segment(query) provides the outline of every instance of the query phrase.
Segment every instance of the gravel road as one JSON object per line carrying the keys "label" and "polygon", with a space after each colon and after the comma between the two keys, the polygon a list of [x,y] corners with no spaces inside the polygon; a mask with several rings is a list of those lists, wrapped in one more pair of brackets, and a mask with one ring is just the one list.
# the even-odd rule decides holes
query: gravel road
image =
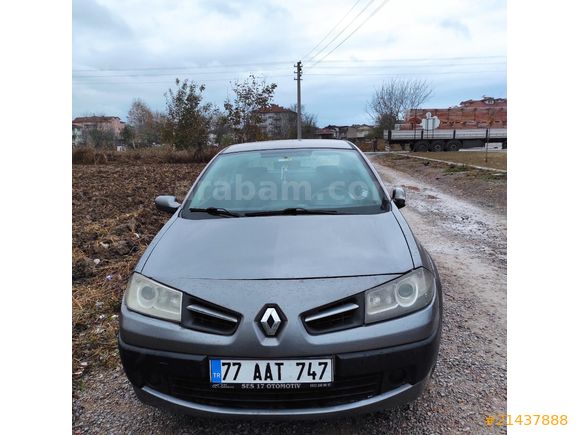
{"label": "gravel road", "polygon": [[436,374],[427,391],[415,402],[402,408],[360,417],[327,421],[276,423],[263,423],[207,420],[175,415],[146,406],[137,401],[121,369],[94,371],[84,377],[83,388],[75,392],[73,400],[73,432],[78,433],[151,433],[194,434],[198,433],[335,434],[377,434],[381,433],[404,434],[505,433],[505,428],[485,427],[484,420],[487,415],[506,414],[506,215],[501,211],[485,209],[469,201],[439,190],[419,178],[381,165],[376,157],[372,161],[388,186],[401,185],[407,189],[407,206],[402,211],[416,235],[433,257],[438,266],[444,290],[444,320],[440,354]]}

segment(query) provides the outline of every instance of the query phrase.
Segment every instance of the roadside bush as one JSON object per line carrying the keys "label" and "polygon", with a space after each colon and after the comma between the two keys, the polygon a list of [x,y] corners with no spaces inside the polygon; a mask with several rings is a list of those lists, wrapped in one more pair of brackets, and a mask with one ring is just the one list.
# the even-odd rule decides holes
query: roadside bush
{"label": "roadside bush", "polygon": [[72,150],[72,164],[95,164],[95,150],[92,148],[85,147],[87,148],[76,148]]}

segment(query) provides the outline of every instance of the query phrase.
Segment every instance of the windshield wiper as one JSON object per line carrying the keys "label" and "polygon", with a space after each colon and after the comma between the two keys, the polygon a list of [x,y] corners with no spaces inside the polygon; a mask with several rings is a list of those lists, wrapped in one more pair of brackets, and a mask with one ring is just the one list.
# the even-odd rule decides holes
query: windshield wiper
{"label": "windshield wiper", "polygon": [[211,207],[203,208],[197,208],[193,207],[188,209],[191,212],[203,212],[207,213],[211,215],[221,216],[234,217],[240,217],[243,215],[238,213],[230,211],[224,208]]}
{"label": "windshield wiper", "polygon": [[287,215],[325,215],[342,214],[335,210],[316,209],[292,208],[284,208],[286,209],[252,212],[246,213],[245,216],[264,216]]}

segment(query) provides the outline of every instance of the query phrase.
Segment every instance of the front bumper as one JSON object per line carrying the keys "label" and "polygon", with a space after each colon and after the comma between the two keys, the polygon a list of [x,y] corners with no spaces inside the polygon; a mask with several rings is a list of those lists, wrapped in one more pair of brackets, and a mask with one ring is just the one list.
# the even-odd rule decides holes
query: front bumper
{"label": "front bumper", "polygon": [[423,391],[436,362],[440,338],[440,326],[431,336],[418,342],[374,350],[335,354],[335,380],[332,386],[327,388],[276,390],[249,390],[213,389],[209,381],[209,367],[208,356],[154,350],[128,345],[119,338],[119,347],[124,369],[138,396],[145,403],[172,410],[195,415],[216,417],[286,419],[299,419],[333,417],[371,412],[401,405],[417,398]]}

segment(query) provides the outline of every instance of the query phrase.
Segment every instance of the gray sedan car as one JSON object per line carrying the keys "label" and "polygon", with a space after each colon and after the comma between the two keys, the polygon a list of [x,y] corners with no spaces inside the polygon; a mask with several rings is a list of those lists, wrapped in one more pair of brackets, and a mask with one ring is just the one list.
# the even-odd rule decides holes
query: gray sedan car
{"label": "gray sedan car", "polygon": [[221,417],[318,418],[386,409],[416,399],[426,387],[436,363],[441,331],[442,307],[441,285],[433,260],[413,235],[399,209],[405,205],[405,192],[397,187],[390,195],[364,154],[350,142],[334,140],[286,140],[233,145],[220,152],[205,168],[181,204],[172,196],[159,196],[155,201],[158,208],[173,214],[137,263],[122,302],[119,347],[124,369],[139,398],[146,403],[192,414]]}

